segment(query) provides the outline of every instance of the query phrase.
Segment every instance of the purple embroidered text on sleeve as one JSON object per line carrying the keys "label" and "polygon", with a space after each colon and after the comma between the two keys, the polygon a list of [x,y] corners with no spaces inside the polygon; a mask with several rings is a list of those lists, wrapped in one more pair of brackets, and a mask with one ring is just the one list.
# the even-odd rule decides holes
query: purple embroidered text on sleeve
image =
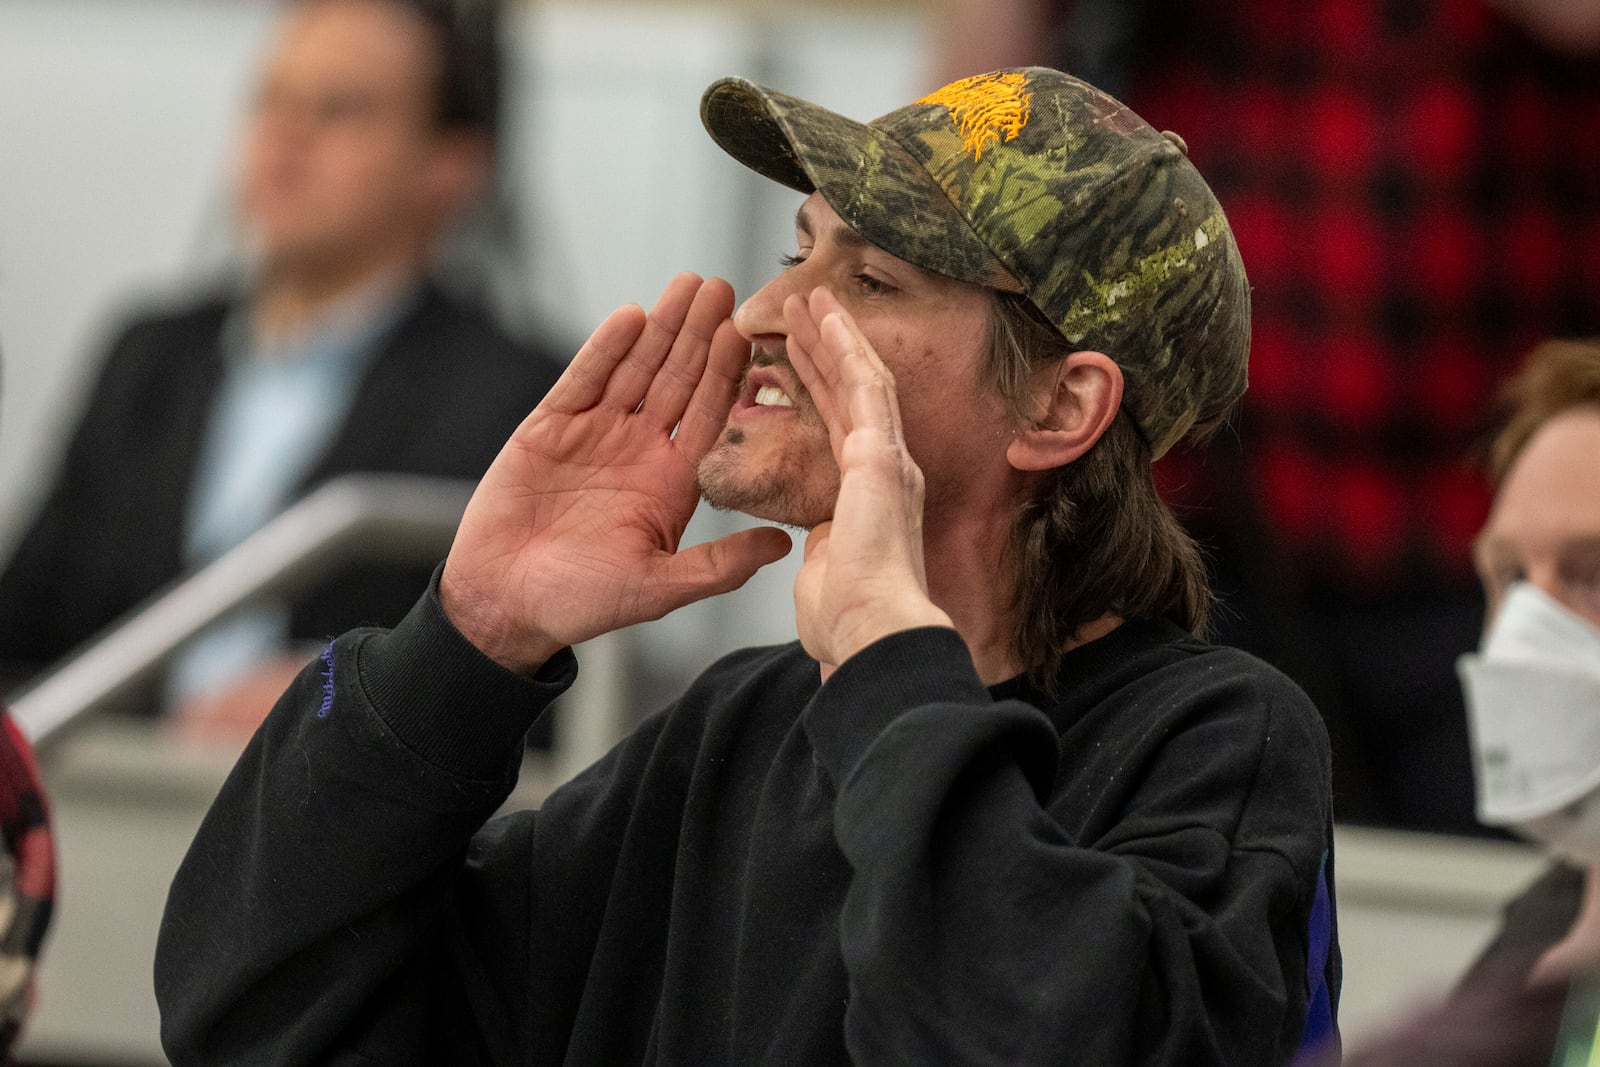
{"label": "purple embroidered text on sleeve", "polygon": [[326,719],[332,710],[334,698],[334,645],[331,641],[323,650],[321,658],[325,668],[323,672],[323,699],[317,714],[318,719]]}

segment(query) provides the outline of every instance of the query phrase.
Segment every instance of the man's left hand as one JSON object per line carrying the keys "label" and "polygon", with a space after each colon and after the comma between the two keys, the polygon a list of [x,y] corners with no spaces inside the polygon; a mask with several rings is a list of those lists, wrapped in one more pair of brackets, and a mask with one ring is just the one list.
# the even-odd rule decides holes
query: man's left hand
{"label": "man's left hand", "polygon": [[798,633],[807,652],[823,664],[824,675],[869,644],[892,633],[921,626],[952,626],[951,618],[930,599],[923,558],[923,475],[905,446],[893,376],[834,295],[822,287],[805,298],[791,295],[784,307],[789,359],[829,429],[831,449],[840,472],[839,493],[832,519],[811,530],[794,587]]}

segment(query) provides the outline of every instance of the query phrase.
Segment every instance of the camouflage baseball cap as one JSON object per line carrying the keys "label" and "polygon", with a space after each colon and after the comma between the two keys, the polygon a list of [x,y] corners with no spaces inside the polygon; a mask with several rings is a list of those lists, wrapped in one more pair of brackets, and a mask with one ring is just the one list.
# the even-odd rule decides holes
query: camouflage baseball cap
{"label": "camouflage baseball cap", "polygon": [[1193,427],[1219,422],[1246,388],[1250,288],[1225,214],[1176,135],[1159,133],[1121,103],[1080,80],[1047,68],[1016,68],[956,81],[910,105],[865,124],[737,77],[714,82],[701,101],[701,120],[719,146],[750,169],[801,192],[819,192],[848,225],[871,243],[919,267],[970,283],[1025,295],[1074,347],[1104,351],[1124,370],[1124,405],[1158,457]]}

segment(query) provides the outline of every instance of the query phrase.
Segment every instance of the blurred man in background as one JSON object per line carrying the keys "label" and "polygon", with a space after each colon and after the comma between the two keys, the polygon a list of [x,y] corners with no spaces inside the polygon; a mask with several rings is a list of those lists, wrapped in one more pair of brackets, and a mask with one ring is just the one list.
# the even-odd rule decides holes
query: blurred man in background
{"label": "blurred man in background", "polygon": [[1222,610],[1217,639],[1254,650],[1287,671],[1309,691],[1330,724],[1340,818],[1418,829],[1474,833],[1471,770],[1454,658],[1474,645],[1482,614],[1469,549],[1488,509],[1487,487],[1465,459],[1481,431],[1482,398],[1510,373],[1512,357],[1546,338],[1600,333],[1600,4],[1551,0],[950,0],[943,64],[948,72],[1052,61],[1110,88],[1156,125],[1204,132],[1189,145],[1234,225],[1253,283],[1252,383],[1233,434],[1164,461],[1158,469],[1166,497],[1213,554]]}
{"label": "blurred man in background", "polygon": [[[399,472],[475,479],[559,373],[556,360],[505,335],[483,309],[450,293],[431,277],[439,244],[490,184],[495,159],[500,67],[492,6],[418,0],[298,0],[290,5],[242,133],[237,168],[237,212],[251,265],[243,285],[132,322],[114,343],[54,488],[0,580],[0,659],[13,683],[66,654],[168,583],[225,553],[311,487],[348,472]],[[176,662],[163,694],[191,724],[253,725],[305,657],[294,645],[362,623],[399,620],[426,567],[349,566],[299,597],[233,618],[199,638]]]}

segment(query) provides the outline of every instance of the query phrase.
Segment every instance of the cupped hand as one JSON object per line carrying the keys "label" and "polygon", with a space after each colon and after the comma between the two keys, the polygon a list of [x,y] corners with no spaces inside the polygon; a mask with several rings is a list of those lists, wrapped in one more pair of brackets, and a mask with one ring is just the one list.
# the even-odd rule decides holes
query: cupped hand
{"label": "cupped hand", "polygon": [[806,297],[790,296],[784,307],[789,358],[828,428],[831,447],[840,472],[840,489],[832,519],[811,530],[795,585],[797,623],[803,646],[824,666],[824,675],[872,642],[897,631],[928,625],[951,626],[951,618],[929,598],[923,553],[923,474],[908,452],[903,434],[893,376],[837,299],[823,287]]}
{"label": "cupped hand", "polygon": [[629,624],[655,619],[680,606],[739,587],[761,567],[787,554],[789,536],[772,528],[750,529],[680,551],[679,540],[699,500],[694,468],[723,428],[748,356],[748,346],[732,327],[733,292],[726,282],[685,273],[673,279],[649,314],[633,304],[611,314],[590,337],[548,395],[517,429],[484,476],[468,505],[441,577],[440,594],[445,613],[465,636],[494,660],[516,671],[531,672],[558,650]]}

